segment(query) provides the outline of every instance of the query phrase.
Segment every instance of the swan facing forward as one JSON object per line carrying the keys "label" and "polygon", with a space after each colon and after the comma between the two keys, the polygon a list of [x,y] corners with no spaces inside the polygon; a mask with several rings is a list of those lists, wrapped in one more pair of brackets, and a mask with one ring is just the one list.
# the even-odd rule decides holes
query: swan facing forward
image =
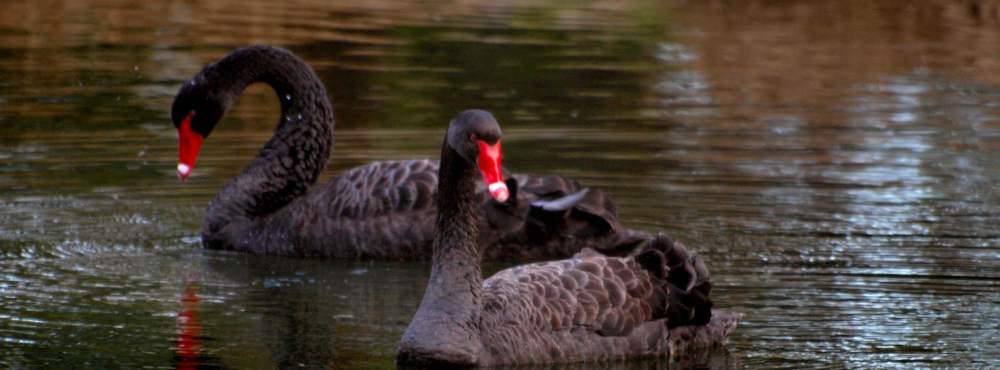
{"label": "swan facing forward", "polygon": [[461,113],[450,123],[442,149],[438,188],[438,211],[430,280],[419,308],[400,341],[397,364],[424,366],[479,366],[598,361],[683,354],[689,347],[701,347],[723,342],[739,322],[741,314],[712,310],[707,269],[699,257],[663,236],[648,239],[637,251],[627,257],[610,257],[585,248],[570,259],[517,266],[504,270],[483,281],[480,268],[481,254],[487,247],[477,242],[478,207],[477,180],[481,175],[490,184],[498,175],[501,131],[497,122],[485,111],[472,110]]}
{"label": "swan facing forward", "polygon": [[[285,49],[262,46],[239,48],[183,83],[173,102],[171,116],[179,136],[178,177],[184,182],[193,172],[201,145],[247,86],[259,82],[272,86],[280,101],[281,115],[274,134],[242,172],[221,189],[208,207],[202,229],[202,242],[207,248],[237,250],[262,254],[363,259],[427,259],[431,256],[438,177],[438,160],[382,161],[351,169],[314,190],[309,191],[325,167],[333,147],[334,112],[322,82],[305,62]],[[587,189],[562,176],[533,176],[513,174],[507,177],[508,198],[491,199],[485,186],[474,189],[478,212],[482,213],[480,242],[492,246],[482,256],[487,259],[530,259],[566,257],[586,246],[612,251],[629,248],[646,236],[640,232],[620,228],[613,203],[598,190]]]}

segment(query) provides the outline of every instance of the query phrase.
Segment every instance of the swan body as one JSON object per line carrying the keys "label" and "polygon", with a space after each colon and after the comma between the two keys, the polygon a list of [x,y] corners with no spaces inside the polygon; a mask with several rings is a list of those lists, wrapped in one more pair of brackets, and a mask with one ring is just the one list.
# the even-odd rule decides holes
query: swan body
{"label": "swan body", "polygon": [[[275,90],[281,105],[281,116],[272,138],[264,144],[257,157],[219,191],[208,207],[201,233],[204,247],[285,256],[405,260],[430,258],[434,232],[435,198],[438,185],[438,162],[434,160],[385,161],[354,168],[311,190],[325,166],[333,147],[334,113],[323,84],[308,64],[287,50],[262,45],[237,49],[217,62],[210,65],[182,85],[174,101],[171,114],[179,135],[178,177],[184,182],[193,172],[200,147],[222,117],[251,83],[266,83]],[[487,259],[528,259],[568,257],[585,245],[604,250],[628,248],[645,234],[620,228],[613,202],[598,190],[585,188],[562,176],[507,175],[508,199],[492,199],[485,185],[477,188],[483,243],[494,246],[483,255]]]}
{"label": "swan body", "polygon": [[739,322],[741,315],[712,309],[708,270],[701,259],[682,245],[660,235],[644,238],[635,249],[623,256],[611,256],[586,248],[569,259],[516,266],[499,272],[483,281],[480,268],[482,253],[488,246],[478,242],[478,222],[475,159],[483,154],[464,143],[467,136],[490,145],[499,145],[500,131],[498,124],[488,112],[472,110],[460,113],[451,123],[442,150],[438,199],[439,204],[430,280],[421,304],[401,340],[397,357],[397,364],[442,367],[489,366],[602,361],[655,356],[677,356],[693,348],[723,343]]}

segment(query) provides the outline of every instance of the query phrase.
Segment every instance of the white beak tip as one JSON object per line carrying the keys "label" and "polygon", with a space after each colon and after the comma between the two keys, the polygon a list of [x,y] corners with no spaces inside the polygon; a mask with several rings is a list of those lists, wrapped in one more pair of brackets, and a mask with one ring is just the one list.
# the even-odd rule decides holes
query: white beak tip
{"label": "white beak tip", "polygon": [[501,203],[506,202],[510,194],[508,189],[505,183],[501,182],[496,182],[488,186],[490,194],[495,200]]}
{"label": "white beak tip", "polygon": [[177,166],[177,174],[178,178],[182,181],[185,181],[188,176],[190,175],[191,171],[191,167],[188,165],[183,163],[179,163]]}

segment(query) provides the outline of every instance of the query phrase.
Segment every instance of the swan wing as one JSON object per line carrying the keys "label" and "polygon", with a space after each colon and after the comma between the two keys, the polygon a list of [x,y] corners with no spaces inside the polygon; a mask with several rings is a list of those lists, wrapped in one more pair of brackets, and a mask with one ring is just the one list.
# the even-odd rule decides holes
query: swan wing
{"label": "swan wing", "polygon": [[653,319],[655,297],[651,274],[631,259],[605,256],[586,248],[571,259],[544,263],[523,265],[501,271],[484,282],[484,320],[489,319],[499,326],[516,323],[536,331],[554,332],[583,330],[606,336],[627,335],[634,327]]}
{"label": "swan wing", "polygon": [[438,181],[438,161],[423,159],[422,160],[380,161],[348,170],[331,181],[322,193],[329,205],[327,211],[330,216],[336,218],[364,218],[397,213],[431,211],[434,207],[434,199]]}
{"label": "swan wing", "polygon": [[710,283],[707,268],[698,255],[661,234],[647,240],[634,257],[611,257],[586,248],[570,259],[517,266],[499,272],[484,282],[484,317],[497,322],[493,324],[520,323],[538,331],[583,331],[605,336],[627,336],[634,329],[650,321],[665,319],[669,327],[706,324],[711,317]]}

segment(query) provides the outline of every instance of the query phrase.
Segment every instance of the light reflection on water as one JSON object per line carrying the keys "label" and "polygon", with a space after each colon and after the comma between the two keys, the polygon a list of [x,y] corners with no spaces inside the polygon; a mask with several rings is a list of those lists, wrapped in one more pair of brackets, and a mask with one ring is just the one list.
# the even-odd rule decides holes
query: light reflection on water
{"label": "light reflection on water", "polygon": [[[428,268],[423,264],[309,261],[201,251],[196,236],[205,205],[217,189],[252,157],[271,132],[278,107],[270,89],[253,87],[206,145],[198,173],[184,186],[174,181],[175,137],[166,111],[178,83],[235,46],[258,42],[287,46],[311,62],[328,85],[337,113],[337,147],[326,177],[372,159],[434,157],[446,120],[463,108],[482,107],[495,111],[505,128],[506,164],[521,171],[563,173],[614,194],[624,221],[635,227],[665,230],[704,254],[713,269],[718,305],[748,313],[728,348],[699,359],[712,367],[825,368],[998,367],[1000,349],[995,318],[1000,316],[1000,228],[1000,88],[998,4],[990,1],[950,2],[642,2],[367,2],[345,5],[311,2],[169,3],[96,0],[47,3],[12,1],[0,5],[8,16],[0,20],[0,287],[0,367],[46,367],[391,368],[396,341],[419,302]],[[655,361],[615,364],[619,368],[686,367]]]}

